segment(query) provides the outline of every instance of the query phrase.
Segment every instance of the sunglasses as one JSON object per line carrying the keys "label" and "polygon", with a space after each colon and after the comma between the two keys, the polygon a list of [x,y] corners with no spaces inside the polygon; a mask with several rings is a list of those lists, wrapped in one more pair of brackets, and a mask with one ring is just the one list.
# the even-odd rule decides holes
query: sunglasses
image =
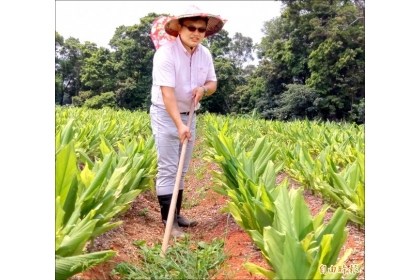
{"label": "sunglasses", "polygon": [[194,32],[198,29],[198,30],[199,33],[203,33],[207,31],[205,30],[208,28],[200,28],[202,27],[198,28],[196,27],[194,26],[188,26],[182,25],[185,26],[190,32]]}

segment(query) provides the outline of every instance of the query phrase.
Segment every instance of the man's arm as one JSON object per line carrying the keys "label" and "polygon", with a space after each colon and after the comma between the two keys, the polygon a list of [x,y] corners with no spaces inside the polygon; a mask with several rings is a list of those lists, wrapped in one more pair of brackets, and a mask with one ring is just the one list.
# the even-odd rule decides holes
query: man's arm
{"label": "man's arm", "polygon": [[161,86],[162,95],[166,110],[172,119],[174,123],[178,130],[178,135],[181,142],[182,144],[186,136],[190,142],[191,138],[191,133],[189,127],[183,123],[180,114],[177,102],[175,95],[175,91],[173,87]]}
{"label": "man's arm", "polygon": [[[204,97],[205,93],[204,88],[202,87],[198,87],[193,90],[193,94],[192,97],[194,98],[195,106],[197,105],[200,100]],[[203,85],[207,88],[208,92],[207,95],[211,95],[212,94],[216,91],[217,87],[217,82],[213,81],[208,81]]]}

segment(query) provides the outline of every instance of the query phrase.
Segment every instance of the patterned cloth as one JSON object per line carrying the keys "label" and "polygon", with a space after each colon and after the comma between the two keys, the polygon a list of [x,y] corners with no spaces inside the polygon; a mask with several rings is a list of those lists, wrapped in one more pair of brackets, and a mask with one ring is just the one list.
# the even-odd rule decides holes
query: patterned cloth
{"label": "patterned cloth", "polygon": [[161,16],[157,18],[153,22],[152,26],[150,36],[154,44],[156,50],[158,49],[164,44],[169,41],[176,39],[176,37],[172,36],[167,33],[166,34],[165,27],[166,23],[175,18],[174,17],[162,16]]}

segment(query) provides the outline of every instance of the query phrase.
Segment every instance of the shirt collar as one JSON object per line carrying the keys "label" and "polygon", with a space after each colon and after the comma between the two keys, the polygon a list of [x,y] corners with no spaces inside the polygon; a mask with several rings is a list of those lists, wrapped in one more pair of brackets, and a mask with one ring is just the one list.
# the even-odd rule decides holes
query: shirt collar
{"label": "shirt collar", "polygon": [[[184,52],[189,54],[185,47],[182,43],[180,37],[180,35],[178,35],[176,39],[178,45]],[[196,49],[195,52],[199,51],[201,48],[201,44],[202,43],[198,44]]]}

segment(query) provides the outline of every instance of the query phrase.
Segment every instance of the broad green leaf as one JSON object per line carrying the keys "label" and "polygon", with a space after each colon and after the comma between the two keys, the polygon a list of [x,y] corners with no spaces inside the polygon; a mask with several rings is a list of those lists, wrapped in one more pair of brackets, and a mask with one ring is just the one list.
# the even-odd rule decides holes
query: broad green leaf
{"label": "broad green leaf", "polygon": [[364,225],[365,223],[365,222],[364,218],[360,217],[359,215],[355,215],[355,214],[349,211],[346,211],[346,213],[348,216],[349,220],[350,220],[358,224]]}
{"label": "broad green leaf", "polygon": [[254,213],[253,218],[256,222],[260,231],[262,231],[263,228],[267,226],[272,226],[274,213],[268,210],[264,207],[260,206],[259,204],[255,203],[253,207],[254,209]]}
{"label": "broad green leaf", "polygon": [[319,228],[319,227],[323,225],[324,221],[324,217],[326,213],[329,208],[329,206],[327,205],[323,205],[321,210],[316,215],[313,219],[312,222],[314,231],[315,230]]}
{"label": "broad green leaf", "polygon": [[219,194],[223,196],[227,196],[227,193],[225,189],[226,188],[215,186],[210,187],[212,188],[212,190]]}
{"label": "broad green leaf", "polygon": [[58,153],[61,149],[61,131],[56,131],[55,142],[55,152]]}
{"label": "broad green leaf", "polygon": [[64,280],[70,278],[70,277],[86,270],[94,266],[110,259],[117,254],[116,252],[111,250],[96,252],[77,256],[73,256],[61,258],[56,258],[55,263],[55,280]]}
{"label": "broad green leaf", "polygon": [[324,235],[328,234],[332,234],[333,236],[330,255],[328,255],[328,259],[325,259],[326,263],[324,264],[329,265],[335,264],[336,261],[341,248],[345,242],[347,237],[348,229],[344,229],[347,223],[348,217],[346,213],[344,212],[342,208],[338,208],[333,215],[329,222],[321,232],[320,235],[315,237],[318,243],[320,242]]}
{"label": "broad green leaf", "polygon": [[[246,227],[245,226],[244,222],[242,220],[241,213],[239,209],[235,203],[228,201],[227,202],[228,208],[231,214],[234,218],[236,222],[241,228],[245,229],[245,228],[249,228],[248,226]],[[247,223],[245,224],[248,225]]]}
{"label": "broad green leaf", "polygon": [[256,230],[248,230],[248,232],[250,235],[252,239],[255,244],[261,251],[264,256],[268,258],[267,252],[265,251],[264,246],[264,242],[263,238],[262,233]]}
{"label": "broad green leaf", "polygon": [[55,228],[56,234],[63,226],[63,218],[65,214],[65,213],[62,208],[60,204],[60,198],[58,195],[56,198],[55,214],[55,218],[56,222],[55,223]]}
{"label": "broad green leaf", "polygon": [[107,223],[106,223],[100,226],[101,227],[96,227],[92,233],[90,239],[95,238],[99,236],[108,231],[117,227],[123,223],[123,221],[117,221],[119,222]]}
{"label": "broad green leaf", "polygon": [[86,165],[84,169],[81,171],[80,176],[81,182],[82,182],[85,187],[86,185],[86,187],[90,185],[95,177],[95,175],[90,169],[89,165]]}
{"label": "broad green leaf", "polygon": [[347,197],[351,196],[352,192],[347,185],[347,184],[341,176],[342,175],[340,175],[336,173],[331,170],[329,173],[332,177],[334,182],[334,187],[336,187],[344,193]]}
{"label": "broad green leaf", "polygon": [[278,278],[282,279],[285,275],[281,274],[284,263],[288,261],[284,256],[286,237],[285,235],[271,227],[266,227],[263,232],[264,244],[264,249],[269,257],[270,261],[269,265],[273,268]]}
{"label": "broad green leaf", "polygon": [[113,119],[112,119],[109,124],[109,127],[108,125],[106,132],[105,130],[104,135],[105,137],[109,135],[114,129],[116,124],[117,124],[117,120]]}
{"label": "broad green leaf", "polygon": [[97,215],[93,218],[97,218],[98,215],[102,215],[108,213],[117,205],[116,202],[116,198],[114,195],[115,190],[111,190],[106,193],[105,193],[101,196],[94,202],[88,203],[86,203],[86,209],[83,213],[87,214],[93,210],[97,211]]}
{"label": "broad green leaf", "polygon": [[61,134],[61,144],[60,142],[61,147],[68,145],[73,138],[74,135],[73,130],[73,125],[74,119],[72,118],[70,118],[67,123],[65,127],[62,129]]}
{"label": "broad green leaf", "polygon": [[355,192],[357,190],[357,186],[359,182],[360,174],[359,166],[357,160],[354,163],[349,166],[348,165],[347,174],[347,182],[349,189],[353,192]]}
{"label": "broad green leaf", "polygon": [[77,174],[77,164],[76,155],[73,146],[73,142],[70,142],[69,144],[62,148],[56,156],[55,175],[55,192],[56,196],[60,196],[61,200],[60,202],[62,206],[64,205],[69,189],[72,183],[73,179]]}
{"label": "broad green leaf", "polygon": [[112,189],[116,191],[114,196],[119,196],[119,194],[126,182],[124,178],[125,172],[127,171],[128,165],[125,166],[117,168],[115,168],[104,190],[106,192]]}
{"label": "broad green leaf", "polygon": [[87,167],[92,168],[94,164],[94,163],[87,154],[83,150],[79,148],[80,149],[75,149],[75,151],[79,154],[82,161],[86,164],[85,168]]}
{"label": "broad green leaf", "polygon": [[314,234],[315,233],[311,232],[307,234],[300,242],[301,245],[304,250],[307,251],[310,249],[312,244],[316,242],[314,242]]}
{"label": "broad green leaf", "polygon": [[329,265],[325,259],[330,252],[331,248],[331,244],[333,236],[332,234],[326,234],[322,236],[322,237],[317,255],[314,262],[312,263],[311,267],[308,271],[308,274],[303,278],[301,279],[322,279],[323,277],[323,271],[320,270],[321,266],[329,267]]}
{"label": "broad green leaf", "polygon": [[258,220],[257,222],[254,216],[252,207],[247,203],[242,203],[240,206],[241,209],[242,207],[242,211],[241,211],[244,217],[242,220],[243,221],[245,226],[247,227],[243,228],[246,230],[251,229],[259,229],[258,224]]}
{"label": "broad green leaf", "polygon": [[291,211],[291,207],[288,193],[286,188],[281,186],[279,195],[274,202],[276,209],[276,213],[275,211],[274,218],[273,227],[277,230],[283,233],[290,235],[297,240],[298,238],[293,225],[293,219]]}
{"label": "broad green leaf", "polygon": [[108,140],[102,135],[100,135],[101,142],[99,147],[103,158],[104,156],[105,158],[105,154],[106,155],[113,152],[114,150]]}
{"label": "broad green leaf", "polygon": [[271,160],[267,162],[266,167],[261,177],[260,178],[261,181],[264,185],[268,191],[269,191],[274,188],[276,179],[276,175],[274,165],[274,164]]}
{"label": "broad green leaf", "polygon": [[267,277],[269,279],[274,279],[276,278],[276,274],[272,271],[266,269],[249,262],[248,262],[244,264],[244,266],[249,272],[253,274],[260,275]]}
{"label": "broad green leaf", "polygon": [[267,191],[265,187],[261,187],[261,195],[260,200],[266,209],[272,212],[274,212],[274,207],[273,198],[272,198],[270,193],[268,192]]}
{"label": "broad green leaf", "polygon": [[94,193],[98,190],[102,183],[105,179],[109,168],[110,168],[112,161],[113,157],[111,153],[110,153],[106,155],[102,164],[94,179],[85,192],[84,192],[79,200],[80,201],[82,202],[87,199],[90,199]]}
{"label": "broad green leaf", "polygon": [[[148,185],[147,184],[147,182],[152,183],[152,179],[151,181],[150,179],[155,177],[150,174],[146,174],[147,170],[143,169],[140,170],[139,169],[133,180],[129,183],[128,188],[127,190],[130,191],[140,189],[142,189],[144,184]],[[146,178],[151,178],[148,180],[146,180]]]}
{"label": "broad green leaf", "polygon": [[90,239],[89,238],[93,231],[98,220],[91,220],[87,217],[83,220],[87,220],[86,224],[81,222],[77,224],[69,234],[64,237],[59,247],[56,251],[56,255],[62,256],[63,257],[81,254],[81,250],[86,242]]}
{"label": "broad green leaf", "polygon": [[63,224],[66,224],[69,219],[70,218],[72,213],[74,212],[77,199],[78,189],[78,181],[76,176],[74,176],[73,179],[72,183],[67,194],[66,200],[64,204],[63,209],[66,213],[63,218]]}
{"label": "broad green leaf", "polygon": [[296,193],[296,196],[294,200],[294,204],[292,210],[293,222],[296,232],[298,236],[298,240],[301,241],[309,232],[313,231],[312,222],[310,211],[303,197],[302,192],[303,188],[299,188]]}
{"label": "broad green leaf", "polygon": [[284,248],[284,260],[288,261],[283,261],[283,265],[281,268],[281,274],[284,279],[309,279],[305,278],[310,268],[310,264],[306,256],[306,254],[300,245],[300,243],[292,236],[287,233],[285,237]]}
{"label": "broad green leaf", "polygon": [[133,190],[119,196],[117,200],[116,199],[116,204],[121,205],[129,204],[134,201],[137,196],[143,191],[141,190]]}

